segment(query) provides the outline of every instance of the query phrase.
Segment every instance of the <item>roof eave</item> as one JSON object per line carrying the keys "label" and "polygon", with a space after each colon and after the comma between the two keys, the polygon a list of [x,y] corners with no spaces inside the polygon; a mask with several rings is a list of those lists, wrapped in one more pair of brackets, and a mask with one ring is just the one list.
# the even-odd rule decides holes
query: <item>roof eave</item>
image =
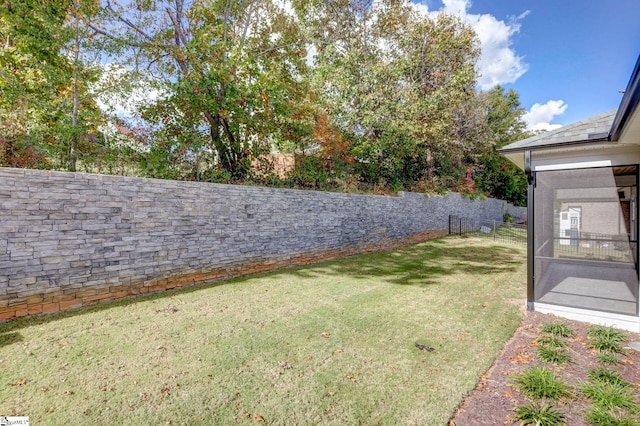
{"label": "roof eave", "polygon": [[533,146],[519,147],[508,149],[498,149],[497,152],[501,154],[514,153],[529,151],[542,150],[553,148],[568,146],[590,144],[606,142],[610,142],[609,138],[605,136],[606,137],[592,138],[586,140],[570,141],[565,142]]}
{"label": "roof eave", "polygon": [[628,84],[621,102],[609,133],[609,141],[618,141],[626,124],[640,102],[640,56],[639,56]]}

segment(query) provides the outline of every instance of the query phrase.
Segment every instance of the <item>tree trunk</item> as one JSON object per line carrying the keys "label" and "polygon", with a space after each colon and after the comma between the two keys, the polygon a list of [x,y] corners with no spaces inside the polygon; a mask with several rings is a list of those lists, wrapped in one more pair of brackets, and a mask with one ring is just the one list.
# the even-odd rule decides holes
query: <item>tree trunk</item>
{"label": "tree trunk", "polygon": [[79,24],[76,16],[75,29],[74,69],[73,78],[73,100],[72,123],[72,136],[70,146],[70,158],[69,171],[76,172],[77,155],[76,151],[77,145],[78,131],[77,127],[78,123],[79,97],[78,89],[80,49],[80,43]]}
{"label": "tree trunk", "polygon": [[[244,162],[246,155],[237,143],[228,123],[217,114],[205,113],[205,117],[209,126],[211,139],[218,157],[218,162],[224,171],[230,173],[233,178],[242,178],[246,177],[247,171]],[[222,126],[224,133],[229,140],[229,143],[225,143],[220,131]]]}

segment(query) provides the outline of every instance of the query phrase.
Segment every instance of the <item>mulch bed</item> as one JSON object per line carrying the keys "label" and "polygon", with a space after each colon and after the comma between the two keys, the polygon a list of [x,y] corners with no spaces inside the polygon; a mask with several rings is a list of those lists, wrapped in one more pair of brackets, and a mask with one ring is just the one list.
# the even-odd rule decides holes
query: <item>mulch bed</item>
{"label": "mulch bed", "polygon": [[[514,407],[530,402],[513,386],[513,376],[531,367],[545,365],[537,357],[537,346],[535,341],[541,333],[541,327],[546,324],[562,322],[569,326],[574,332],[574,336],[568,340],[571,362],[562,366],[546,365],[552,370],[574,388],[587,378],[587,370],[603,366],[597,359],[597,352],[589,347],[587,333],[590,324],[568,320],[551,315],[542,314],[538,312],[528,312],[513,337],[507,343],[492,366],[481,379],[477,387],[465,400],[450,422],[448,426],[485,425],[520,425],[514,419]],[[618,357],[622,363],[612,367],[620,372],[624,380],[639,387],[637,402],[640,402],[640,352],[626,347],[624,355]],[[570,401],[558,402],[564,414],[568,425],[588,425],[583,416],[590,404],[578,395]],[[626,344],[633,342],[640,342],[640,334],[625,332],[628,337]]]}

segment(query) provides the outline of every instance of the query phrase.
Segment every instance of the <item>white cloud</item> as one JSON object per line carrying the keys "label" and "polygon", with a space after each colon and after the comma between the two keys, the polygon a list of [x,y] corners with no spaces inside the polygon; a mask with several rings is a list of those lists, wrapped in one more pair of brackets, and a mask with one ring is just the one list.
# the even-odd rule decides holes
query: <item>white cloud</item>
{"label": "white cloud", "polygon": [[444,7],[440,10],[430,11],[427,5],[420,3],[414,3],[414,7],[420,12],[434,16],[442,11],[459,16],[461,20],[471,26],[477,33],[482,51],[478,66],[480,76],[478,82],[482,90],[487,90],[498,84],[513,83],[527,71],[528,67],[521,56],[518,56],[512,48],[512,37],[520,31],[520,21],[528,14],[527,10],[519,16],[511,18],[509,22],[502,21],[489,14],[471,14],[467,12],[471,4],[471,0],[443,0]]}
{"label": "white cloud", "polygon": [[305,59],[308,66],[312,67],[315,63],[315,58],[317,54],[317,49],[315,45],[313,44],[309,44],[306,46],[307,50],[307,54]]}
{"label": "white cloud", "polygon": [[528,126],[528,130],[539,131],[547,131],[556,129],[563,126],[556,124],[552,124],[550,123],[555,116],[563,114],[568,106],[563,100],[550,100],[543,104],[535,103],[527,113],[523,117]]}

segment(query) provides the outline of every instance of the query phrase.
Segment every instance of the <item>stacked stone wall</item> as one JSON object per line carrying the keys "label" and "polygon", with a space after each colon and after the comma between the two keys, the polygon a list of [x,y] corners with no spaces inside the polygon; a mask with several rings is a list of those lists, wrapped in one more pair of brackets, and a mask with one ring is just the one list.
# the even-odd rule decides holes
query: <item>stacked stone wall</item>
{"label": "stacked stone wall", "polygon": [[449,215],[500,220],[505,210],[517,217],[523,217],[523,209],[514,208],[497,199],[471,200],[454,193],[439,197],[405,192],[395,196],[361,195],[148,179],[61,172],[0,168],[0,320],[64,310],[107,300],[201,283],[227,277],[397,246],[446,234]]}

